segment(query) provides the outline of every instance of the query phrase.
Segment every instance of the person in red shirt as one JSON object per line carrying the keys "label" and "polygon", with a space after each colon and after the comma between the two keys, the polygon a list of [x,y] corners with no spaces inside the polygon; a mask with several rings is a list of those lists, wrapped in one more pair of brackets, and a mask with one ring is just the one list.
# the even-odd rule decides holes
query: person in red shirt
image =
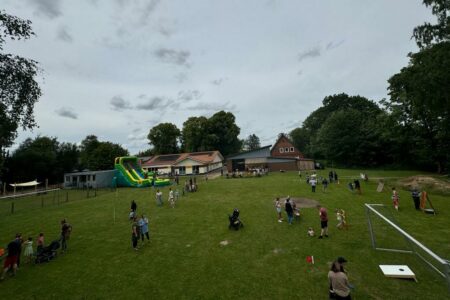
{"label": "person in red shirt", "polygon": [[18,265],[18,258],[20,254],[21,241],[20,240],[21,236],[18,234],[17,236],[16,234],[16,239],[10,242],[7,247],[8,253],[6,258],[5,259],[3,268],[3,272],[0,278],[0,280],[4,280],[6,274],[11,267],[13,271],[13,275],[16,275],[16,273]]}
{"label": "person in red shirt", "polygon": [[321,233],[319,237],[320,240],[321,238],[322,240],[323,236],[328,237],[328,216],[326,208],[322,207],[319,204],[318,208],[319,210],[319,214],[321,225]]}

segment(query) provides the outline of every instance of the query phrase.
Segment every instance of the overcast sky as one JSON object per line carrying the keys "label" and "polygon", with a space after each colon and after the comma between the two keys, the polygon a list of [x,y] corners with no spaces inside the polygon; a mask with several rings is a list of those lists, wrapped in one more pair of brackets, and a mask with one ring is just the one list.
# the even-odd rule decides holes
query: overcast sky
{"label": "overcast sky", "polygon": [[36,36],[26,41],[8,41],[4,50],[37,60],[44,71],[40,80],[43,95],[35,107],[35,115],[39,127],[32,132],[21,132],[16,143],[40,134],[57,137],[59,141],[80,142],[86,135],[95,134],[101,139],[121,144],[134,154],[149,147],[146,137],[150,128],[161,122],[172,122],[182,129],[182,123],[190,116],[209,116],[222,109],[234,113],[243,138],[253,133],[259,136],[263,145],[273,144],[277,134],[298,127],[313,110],[319,107],[325,96],[343,92],[353,95],[361,95],[376,101],[387,97],[387,79],[408,63],[407,53],[418,51],[414,41],[410,39],[413,28],[427,20],[433,20],[430,11],[417,0],[288,1],[266,0],[255,1],[227,0],[218,1],[100,0],[2,0],[1,8],[10,14],[31,20]]}

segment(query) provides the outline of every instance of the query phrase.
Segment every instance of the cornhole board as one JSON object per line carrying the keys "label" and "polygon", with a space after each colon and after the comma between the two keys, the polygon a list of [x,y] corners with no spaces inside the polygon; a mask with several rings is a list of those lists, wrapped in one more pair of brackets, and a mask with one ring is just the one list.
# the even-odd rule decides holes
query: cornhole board
{"label": "cornhole board", "polygon": [[413,279],[417,282],[416,276],[415,275],[409,267],[405,265],[379,265],[379,266],[383,273],[386,277],[397,278],[409,279]]}
{"label": "cornhole board", "polygon": [[379,181],[378,186],[376,191],[379,193],[383,191],[384,187],[384,182],[380,182]]}

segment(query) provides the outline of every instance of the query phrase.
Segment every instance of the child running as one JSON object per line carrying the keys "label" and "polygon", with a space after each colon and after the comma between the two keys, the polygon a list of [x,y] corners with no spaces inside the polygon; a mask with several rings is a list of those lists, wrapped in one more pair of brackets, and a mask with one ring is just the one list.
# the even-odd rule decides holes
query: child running
{"label": "child running", "polygon": [[275,204],[276,210],[278,214],[278,222],[282,223],[281,222],[283,221],[282,216],[282,212],[281,214],[282,208],[281,203],[279,198],[277,196]]}
{"label": "child running", "polygon": [[392,190],[392,199],[394,207],[398,212],[399,209],[399,196],[398,192],[397,192],[395,187],[393,187]]}

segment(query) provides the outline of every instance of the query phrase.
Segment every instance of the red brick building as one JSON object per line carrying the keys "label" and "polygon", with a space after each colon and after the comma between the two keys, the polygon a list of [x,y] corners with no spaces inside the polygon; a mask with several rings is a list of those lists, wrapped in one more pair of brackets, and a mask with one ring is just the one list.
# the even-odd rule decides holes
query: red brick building
{"label": "red brick building", "polygon": [[278,139],[274,145],[271,150],[271,156],[273,157],[294,158],[300,159],[304,158],[303,154],[295,147],[288,137],[284,134],[280,134],[278,138]]}

